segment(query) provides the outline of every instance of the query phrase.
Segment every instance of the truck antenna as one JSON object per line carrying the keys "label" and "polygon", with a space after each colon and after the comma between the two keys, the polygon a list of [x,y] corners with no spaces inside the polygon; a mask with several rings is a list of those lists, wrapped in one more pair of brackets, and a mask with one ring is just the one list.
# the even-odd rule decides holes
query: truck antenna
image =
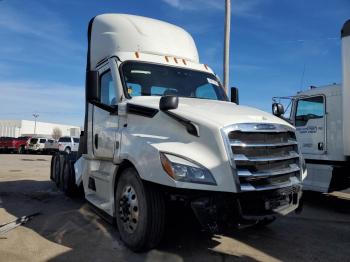
{"label": "truck antenna", "polygon": [[302,91],[304,82],[304,78],[306,69],[306,62],[304,62],[303,69],[301,76],[300,85],[300,91]]}

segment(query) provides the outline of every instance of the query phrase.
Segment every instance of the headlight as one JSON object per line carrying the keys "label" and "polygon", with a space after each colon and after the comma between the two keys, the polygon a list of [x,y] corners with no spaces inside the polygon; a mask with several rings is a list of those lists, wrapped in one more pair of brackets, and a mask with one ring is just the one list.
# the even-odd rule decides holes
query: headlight
{"label": "headlight", "polygon": [[177,181],[184,182],[196,183],[213,185],[217,185],[216,181],[212,175],[209,170],[202,166],[194,162],[175,155],[160,152],[160,158],[163,168],[168,175],[173,179]]}

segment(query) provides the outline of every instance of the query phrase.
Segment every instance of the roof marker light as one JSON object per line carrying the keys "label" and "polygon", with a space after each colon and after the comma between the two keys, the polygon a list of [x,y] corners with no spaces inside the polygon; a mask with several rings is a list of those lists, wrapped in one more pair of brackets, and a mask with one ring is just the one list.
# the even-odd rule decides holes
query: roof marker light
{"label": "roof marker light", "polygon": [[208,67],[205,63],[204,66],[206,69],[207,71],[208,69]]}
{"label": "roof marker light", "polygon": [[184,65],[187,65],[186,60],[184,59],[182,59]]}
{"label": "roof marker light", "polygon": [[178,61],[177,60],[174,56],[174,60],[177,65]]}
{"label": "roof marker light", "polygon": [[169,62],[169,59],[166,55],[165,58],[166,62]]}
{"label": "roof marker light", "polygon": [[136,52],[135,53],[136,58],[139,58],[139,54],[140,53]]}

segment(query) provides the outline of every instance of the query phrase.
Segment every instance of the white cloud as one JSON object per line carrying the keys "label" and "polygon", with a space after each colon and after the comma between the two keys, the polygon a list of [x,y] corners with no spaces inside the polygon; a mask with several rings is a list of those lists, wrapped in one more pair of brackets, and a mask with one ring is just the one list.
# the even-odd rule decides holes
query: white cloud
{"label": "white cloud", "polygon": [[[204,10],[219,11],[223,11],[225,7],[225,0],[190,0],[192,1],[186,0],[161,0],[165,3],[176,9],[183,11],[200,11]],[[232,0],[231,3],[231,10],[233,15],[240,16],[249,16],[256,17],[258,16],[256,12],[257,8],[260,4],[262,0]]]}
{"label": "white cloud", "polygon": [[181,5],[180,0],[164,0],[162,1],[168,4],[173,7],[180,9],[182,8],[182,3]]}
{"label": "white cloud", "polygon": [[[80,125],[83,121],[84,103],[84,89],[80,86],[73,86],[48,80],[57,78],[58,74],[62,74],[62,78],[73,80],[69,73],[74,77],[84,71],[85,47],[74,39],[70,26],[56,10],[49,9],[39,1],[32,1],[27,5],[20,1],[13,0],[0,2],[0,81],[0,118],[17,119],[31,119],[34,112],[38,112],[42,121],[53,121]],[[39,76],[35,81],[27,81],[28,78],[33,79]],[[52,75],[53,70],[57,70],[57,74]]]}
{"label": "white cloud", "polygon": [[186,0],[162,0],[162,1],[171,6],[177,9],[182,10],[190,10],[192,11],[204,9],[208,9],[212,8],[218,10],[223,10],[224,8],[224,0],[190,0],[192,1]]}
{"label": "white cloud", "polygon": [[59,14],[48,9],[36,2],[31,3],[31,8],[19,8],[10,1],[1,4],[0,13],[0,29],[2,33],[0,37],[2,47],[0,51],[2,57],[6,56],[8,57],[13,56],[14,52],[17,56],[35,52],[41,55],[50,54],[50,56],[63,56],[67,57],[74,53],[75,56],[82,55],[85,51],[83,46],[72,39],[70,27],[65,20],[61,18]]}
{"label": "white cloud", "polygon": [[0,118],[18,118],[19,115],[21,118],[30,119],[33,112],[37,112],[41,115],[41,119],[46,119],[46,121],[67,123],[73,123],[79,125],[83,122],[84,102],[84,87],[68,85],[59,83],[49,82],[14,81],[0,81],[0,91],[1,95],[0,100]]}

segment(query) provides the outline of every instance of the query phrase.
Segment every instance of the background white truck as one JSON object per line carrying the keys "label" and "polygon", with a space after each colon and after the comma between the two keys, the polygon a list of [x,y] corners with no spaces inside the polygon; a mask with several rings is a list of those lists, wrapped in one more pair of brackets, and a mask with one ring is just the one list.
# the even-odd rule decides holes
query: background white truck
{"label": "background white truck", "polygon": [[77,137],[63,136],[65,137],[60,137],[58,141],[58,150],[62,152],[67,152],[65,153],[69,154],[72,152],[77,152],[79,147],[79,140],[81,140]]}
{"label": "background white truck", "polygon": [[343,72],[343,85],[336,84],[320,87],[312,87],[308,90],[300,92],[296,95],[291,97],[275,97],[273,107],[274,114],[281,116],[284,111],[283,106],[276,102],[286,99],[290,105],[289,116],[285,117],[296,127],[296,134],[307,166],[308,176],[303,183],[303,188],[310,190],[322,192],[329,192],[337,190],[342,190],[350,187],[350,118],[348,114],[350,111],[350,20],[344,24],[341,33]]}
{"label": "background white truck", "polygon": [[52,159],[51,178],[69,195],[75,194],[78,187],[83,188],[85,197],[104,217],[116,222],[121,238],[130,249],[137,251],[153,248],[160,241],[164,230],[168,201],[178,201],[192,208],[200,223],[208,230],[215,231],[225,226],[248,224],[267,224],[273,221],[276,215],[284,215],[297,209],[301,196],[301,182],[306,176],[305,166],[297,144],[294,126],[268,113],[236,104],[237,100],[235,88],[230,102],[218,79],[208,66],[199,62],[198,53],[192,37],[183,29],[165,22],[138,16],[119,14],[105,14],[94,17],[89,24],[86,84],[86,104],[84,132],[81,136],[78,155],[57,155]]}

